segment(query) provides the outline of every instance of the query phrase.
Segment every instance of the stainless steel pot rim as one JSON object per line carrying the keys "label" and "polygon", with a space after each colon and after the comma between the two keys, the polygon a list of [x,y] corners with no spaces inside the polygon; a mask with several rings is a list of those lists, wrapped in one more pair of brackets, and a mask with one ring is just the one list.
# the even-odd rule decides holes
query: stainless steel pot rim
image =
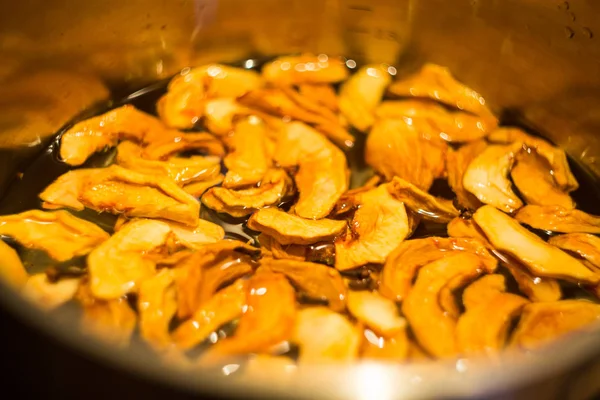
{"label": "stainless steel pot rim", "polygon": [[[275,376],[271,374],[263,379],[254,376],[250,379],[225,376],[228,371],[186,371],[157,362],[156,356],[138,346],[135,341],[130,348],[119,349],[97,340],[81,332],[75,318],[70,312],[47,313],[33,306],[11,289],[0,282],[0,301],[12,312],[28,324],[48,334],[61,343],[85,355],[152,381],[190,391],[235,396],[242,396],[250,391],[269,397],[313,398],[317,392],[321,398],[367,399],[371,398],[386,399],[444,396],[474,398],[515,389],[572,367],[593,349],[600,347],[600,324],[590,329],[574,333],[554,342],[535,352],[506,351],[494,359],[460,359],[407,365],[387,363],[363,362],[354,364],[300,365],[292,376]],[[234,370],[237,364],[231,363],[227,369]]]}

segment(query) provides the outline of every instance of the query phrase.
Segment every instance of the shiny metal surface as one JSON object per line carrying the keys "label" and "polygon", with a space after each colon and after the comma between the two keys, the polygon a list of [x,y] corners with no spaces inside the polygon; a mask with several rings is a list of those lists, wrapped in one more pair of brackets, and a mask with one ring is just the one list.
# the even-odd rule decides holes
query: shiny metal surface
{"label": "shiny metal surface", "polygon": [[[168,76],[184,67],[209,61],[231,61],[253,56],[264,56],[305,51],[343,55],[361,62],[386,62],[395,64],[402,74],[428,60],[448,66],[460,80],[484,94],[493,109],[510,120],[517,119],[540,130],[600,176],[600,136],[600,3],[583,0],[564,1],[548,0],[289,0],[160,0],[18,1],[0,0],[0,148],[4,148],[3,170],[14,166],[11,150],[43,141],[79,112],[110,96]],[[305,398],[405,398],[441,395],[536,397],[541,398],[584,398],[598,389],[597,366],[592,360],[600,353],[599,331],[560,343],[536,356],[505,355],[501,360],[403,367],[386,365],[334,366],[313,366],[299,370],[299,376],[286,385],[259,381],[235,383],[205,376],[191,376],[160,368],[137,350],[117,352],[78,334],[70,315],[43,316],[5,289],[0,290],[1,300],[26,320],[83,350],[130,370],[192,389],[205,389],[241,394],[251,391]]]}

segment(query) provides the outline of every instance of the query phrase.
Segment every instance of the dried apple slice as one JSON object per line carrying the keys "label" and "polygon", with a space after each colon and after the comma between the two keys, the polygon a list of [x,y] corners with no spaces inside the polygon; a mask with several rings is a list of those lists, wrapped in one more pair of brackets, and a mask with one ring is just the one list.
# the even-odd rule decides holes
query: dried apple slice
{"label": "dried apple slice", "polygon": [[218,342],[203,356],[203,360],[211,359],[216,356],[227,356],[251,352],[263,352],[282,341],[287,340],[292,336],[297,313],[294,290],[283,274],[268,272],[261,272],[250,278],[246,292],[246,305],[234,335]]}
{"label": "dried apple slice", "polygon": [[558,300],[562,297],[560,286],[556,280],[552,278],[534,276],[515,259],[504,254],[498,253],[488,241],[485,235],[472,219],[456,218],[448,224],[447,229],[449,237],[475,238],[486,244],[497,257],[503,262],[503,266],[507,268],[516,281],[521,292],[525,294],[531,301],[554,301]]}
{"label": "dried apple slice", "polygon": [[234,240],[222,240],[216,243],[203,246],[175,267],[175,281],[178,293],[178,318],[184,318],[189,316],[205,302],[224,284],[252,272],[251,260],[260,255],[260,250]]}
{"label": "dried apple slice", "polygon": [[592,215],[577,209],[567,209],[557,206],[543,206],[529,205],[522,208],[515,216],[518,221],[534,228],[552,232],[571,233],[585,233],[600,234],[600,216]]}
{"label": "dried apple slice", "polygon": [[[200,249],[203,245],[216,242],[223,239],[225,234],[224,229],[220,226],[207,220],[199,219],[197,225],[193,227],[188,226],[171,221],[165,220],[157,220],[168,225],[175,240],[175,244],[183,246],[190,249]],[[115,232],[119,230],[128,222],[135,220],[139,220],[142,218],[129,219],[122,216],[117,219],[114,228]]]}
{"label": "dried apple slice", "polygon": [[282,56],[264,65],[261,72],[264,79],[269,83],[280,86],[285,86],[301,84],[334,83],[345,80],[348,76],[349,72],[343,60],[339,58],[329,57],[323,54],[317,56],[310,54],[304,54],[299,56]]}
{"label": "dried apple slice", "polygon": [[165,245],[171,230],[169,225],[163,222],[152,220],[144,219],[133,221],[125,225],[108,240],[92,251],[88,257],[88,266],[90,278],[90,288],[95,297],[108,300],[118,298],[130,292],[137,290],[140,283],[155,274],[155,263],[143,255]]}
{"label": "dried apple slice", "polygon": [[310,100],[325,107],[334,112],[339,111],[338,97],[333,87],[328,84],[317,84],[303,83],[298,85],[298,90],[301,95]]}
{"label": "dried apple slice", "polygon": [[353,217],[348,233],[342,238],[338,239],[335,244],[336,250],[336,256],[335,267],[339,270],[348,270],[369,263],[383,263],[387,257],[409,234],[409,223],[404,204],[400,201],[395,199],[388,191],[387,185],[383,185],[374,189],[358,194],[356,202],[360,205]]}
{"label": "dried apple slice", "polygon": [[83,310],[83,316],[81,323],[82,330],[86,333],[108,342],[112,344],[124,347],[128,344],[136,325],[136,314],[130,307],[125,297],[107,301],[98,299],[94,297],[87,283],[82,282],[75,297],[81,303]]}
{"label": "dried apple slice", "polygon": [[39,273],[29,277],[22,289],[22,295],[36,305],[44,309],[48,310],[56,308],[72,299],[75,295],[78,289],[81,279],[79,278],[65,278],[55,282],[50,282],[45,273]]}
{"label": "dried apple slice", "polygon": [[520,208],[523,204],[519,197],[513,192],[511,183],[508,177],[509,172],[512,167],[516,155],[522,148],[521,142],[509,145],[489,145],[477,156],[473,159],[465,171],[463,177],[463,187],[468,191],[473,194],[483,203],[492,205],[506,212],[510,213]]}
{"label": "dried apple slice", "polygon": [[448,179],[448,183],[457,197],[458,204],[463,207],[470,210],[475,210],[483,204],[478,199],[463,186],[463,179],[465,172],[472,161],[483,152],[487,145],[485,141],[479,140],[462,146],[458,149],[448,149],[446,156],[446,164]]}
{"label": "dried apple slice", "polygon": [[520,291],[528,297],[533,302],[557,301],[561,299],[562,293],[560,285],[556,279],[545,277],[540,277],[532,275],[528,270],[516,262],[509,261],[502,264],[508,269],[518,285]]}
{"label": "dried apple slice", "polygon": [[522,226],[514,219],[491,206],[483,206],[477,210],[473,217],[492,245],[499,251],[515,257],[536,276],[549,277],[587,283],[595,283],[600,280],[600,276],[592,272],[579,261],[553,246],[548,244]]}
{"label": "dried apple slice", "polygon": [[365,132],[372,126],[375,121],[375,110],[380,102],[387,87],[391,82],[391,77],[386,66],[373,64],[361,68],[341,85],[339,97],[339,107],[341,112],[352,125],[359,130]]}
{"label": "dried apple slice", "polygon": [[575,253],[584,259],[597,269],[600,269],[600,238],[594,235],[583,233],[570,233],[566,234],[554,236],[549,239],[548,243],[569,252]]}
{"label": "dried apple slice", "polygon": [[292,379],[297,368],[296,364],[291,358],[284,356],[277,356],[262,354],[257,354],[251,358],[244,364],[243,375],[244,379],[250,379],[254,382],[258,381],[271,382],[275,379],[279,382],[282,380],[287,380]]}
{"label": "dried apple slice", "polygon": [[243,279],[239,279],[231,285],[222,289],[194,311],[190,319],[181,324],[172,334],[173,342],[180,348],[186,350],[192,348],[206,339],[211,333],[215,331],[221,326],[241,316],[246,302],[246,293],[248,281]]}
{"label": "dried apple slice", "polygon": [[[525,298],[509,293],[505,293],[504,280],[501,275],[488,275],[466,288],[463,297],[467,311],[459,318],[456,328],[456,333],[458,348],[461,353],[466,355],[487,354],[492,354],[503,348],[506,342],[511,321],[517,316],[528,302]],[[470,297],[475,297],[475,293],[471,293],[467,291],[473,291],[485,298],[466,300]],[[479,286],[485,286],[485,290]]]}
{"label": "dried apple slice", "polygon": [[138,296],[138,309],[140,317],[139,319],[141,336],[152,345],[159,349],[167,347],[171,342],[169,331],[169,325],[172,318],[175,314],[177,310],[177,304],[173,270],[167,269],[162,269],[158,274],[142,282],[140,285]]}
{"label": "dried apple slice", "polygon": [[402,243],[390,254],[383,267],[379,289],[381,294],[395,301],[402,301],[410,291],[414,278],[419,270],[425,265],[440,259],[462,252],[466,252],[479,256],[487,272],[492,273],[497,268],[497,261],[488,251],[484,243],[476,239],[464,238],[450,238],[428,237],[428,238],[408,240]]}
{"label": "dried apple slice", "polygon": [[295,213],[303,218],[318,219],[327,216],[331,211],[340,197],[348,188],[348,182],[349,174],[344,153],[318,132],[306,125],[298,122],[292,122],[282,131],[274,154],[275,160],[281,167],[288,168],[298,166],[299,170],[295,177],[296,185],[300,194],[299,199],[295,206]]}
{"label": "dried apple slice", "polygon": [[455,80],[447,68],[433,64],[427,64],[422,67],[420,71],[403,79],[396,81],[390,85],[389,92],[395,96],[408,97],[426,98],[440,102],[474,114],[484,118],[491,125],[497,124],[497,120],[486,105],[486,102],[480,94]]}
{"label": "dried apple slice", "polygon": [[244,186],[256,185],[264,176],[271,165],[271,161],[266,142],[267,138],[265,125],[261,120],[255,117],[250,117],[237,123],[234,130],[233,134],[227,139],[228,147],[230,151],[223,161],[228,170],[225,176],[223,186],[227,188],[238,188]]}
{"label": "dried apple slice", "polygon": [[417,129],[403,120],[385,119],[376,121],[366,141],[365,162],[388,180],[390,180],[397,176],[413,184],[426,191],[430,188],[435,178],[442,176],[445,170],[445,153],[447,146],[442,142],[436,143],[423,139]]}
{"label": "dried apple slice", "polygon": [[553,302],[532,303],[526,306],[523,310],[521,318],[512,337],[511,344],[525,349],[531,349],[536,348],[546,343],[550,340],[556,339],[569,333],[584,328],[588,325],[600,319],[600,305],[582,300],[565,300],[561,301]]}
{"label": "dried apple slice", "polygon": [[122,139],[132,140],[139,143],[144,144],[169,137],[175,136],[177,132],[169,130],[159,119],[135,109],[132,105],[125,105],[98,116],[77,123],[61,135],[60,158],[69,165],[76,166],[83,164],[89,156],[105,148],[114,146]]}
{"label": "dried apple slice", "polygon": [[483,270],[484,266],[480,257],[470,253],[464,252],[459,254],[449,255],[426,265],[420,270],[415,284],[406,297],[402,305],[402,310],[409,323],[418,341],[426,351],[437,357],[446,357],[455,355],[458,349],[454,334],[456,325],[456,319],[445,312],[439,303],[438,299],[440,291],[452,280],[459,279],[463,281],[475,279]]}
{"label": "dried apple slice", "polygon": [[298,311],[292,340],[300,347],[299,363],[347,362],[357,359],[361,338],[361,332],[347,318],[324,307],[311,307]]}
{"label": "dried apple slice", "polygon": [[489,134],[488,139],[493,142],[506,143],[519,142],[532,149],[536,150],[538,154],[545,158],[549,163],[551,167],[551,172],[554,179],[558,185],[563,191],[568,192],[576,190],[579,186],[577,181],[570,169],[565,151],[557,147],[553,146],[545,140],[529,135],[517,128],[500,128]]}
{"label": "dried apple slice", "polygon": [[476,239],[487,245],[489,243],[487,239],[481,230],[477,226],[472,219],[468,219],[460,217],[456,217],[447,224],[447,233],[449,237],[460,238],[471,238]]}
{"label": "dried apple slice", "polygon": [[210,64],[191,69],[186,69],[171,80],[168,86],[168,92],[157,102],[157,108],[160,118],[169,126],[182,129],[192,128],[203,114],[204,104],[208,99],[220,97],[236,97],[242,95],[248,91],[262,86],[262,81],[258,73],[254,71],[217,64]]}
{"label": "dried apple slice", "polygon": [[75,257],[84,255],[109,238],[108,234],[95,224],[76,217],[66,211],[47,212],[39,210],[32,210],[17,214],[0,216],[0,235],[9,236],[27,248],[43,250],[52,258],[58,261],[65,261]]}
{"label": "dried apple slice", "polygon": [[221,157],[225,155],[225,150],[223,145],[219,139],[212,135],[207,133],[186,133],[178,132],[173,136],[168,136],[152,142],[145,147],[142,155],[144,159],[153,160],[160,160],[164,161],[179,153],[193,151]]}
{"label": "dried apple slice", "polygon": [[44,208],[59,208],[66,207],[81,211],[86,207],[102,212],[106,211],[133,217],[163,218],[193,226],[198,224],[200,206],[197,200],[188,194],[170,179],[148,175],[126,169],[116,165],[105,168],[72,170],[60,176],[40,194]]}
{"label": "dried apple slice", "polygon": [[347,303],[350,313],[377,333],[385,337],[393,337],[406,327],[406,320],[398,315],[398,308],[394,302],[374,292],[362,291],[348,291],[347,296]]}
{"label": "dried apple slice", "polygon": [[499,294],[506,292],[505,276],[498,274],[488,274],[478,279],[466,287],[462,296],[463,305],[467,311],[488,304],[493,298]]}
{"label": "dried apple slice", "polygon": [[550,167],[546,160],[540,156],[534,151],[530,152],[521,152],[517,157],[517,161],[511,171],[511,178],[523,198],[527,204],[546,206],[559,206],[568,209],[575,209],[575,203],[569,195],[558,188],[552,175]]}
{"label": "dried apple slice", "polygon": [[123,167],[135,171],[149,175],[163,176],[171,179],[181,185],[195,181],[200,181],[212,179],[219,175],[221,167],[220,162],[220,158],[215,156],[193,156],[188,158],[172,157],[165,161],[149,160],[143,158],[143,148],[132,142],[128,141],[118,144],[116,162]]}
{"label": "dried apple slice", "polygon": [[276,259],[283,259],[297,261],[306,261],[309,248],[308,246],[298,245],[282,245],[273,238],[268,235],[262,233],[258,236],[258,240],[262,249],[269,251],[272,257]]}
{"label": "dried apple slice", "polygon": [[16,251],[2,240],[0,240],[0,278],[5,282],[17,288],[22,287],[28,281],[28,275]]}
{"label": "dried apple slice", "polygon": [[210,189],[203,195],[202,200],[204,205],[218,212],[225,213],[235,217],[242,217],[251,214],[261,208],[278,205],[285,197],[289,195],[293,188],[293,183],[285,171],[281,169],[271,169],[266,173],[259,186],[254,188],[235,190],[221,187],[217,187]]}
{"label": "dried apple slice", "polygon": [[403,328],[395,332],[392,337],[387,337],[379,336],[369,329],[364,329],[364,339],[361,348],[361,355],[363,359],[370,360],[374,360],[400,362],[407,359],[409,355],[410,342],[407,336],[406,329]]}
{"label": "dried apple slice", "polygon": [[271,259],[262,259],[260,269],[264,269],[270,271],[283,274],[287,277],[302,291],[309,297],[313,299],[325,300],[333,311],[340,312],[345,309],[346,289],[343,281],[338,271],[332,268],[321,264],[283,259],[279,260]]}
{"label": "dried apple slice", "polygon": [[204,181],[199,181],[190,183],[183,186],[183,190],[194,197],[198,198],[202,196],[206,191],[212,187],[222,184],[224,179],[224,175],[220,174],[215,177],[215,178]]}
{"label": "dried apple slice", "polygon": [[248,228],[265,233],[277,240],[281,244],[311,244],[323,241],[331,240],[340,235],[345,231],[347,225],[345,221],[340,221],[328,219],[312,220],[290,214],[275,208],[267,208],[256,211],[248,221]]}
{"label": "dried apple slice", "polygon": [[417,213],[424,219],[435,221],[441,223],[446,223],[459,215],[458,210],[453,206],[452,201],[445,199],[433,196],[401,178],[395,177],[387,186],[389,192],[394,198],[404,203],[406,207],[412,211]]}
{"label": "dried apple slice", "polygon": [[383,101],[376,110],[376,117],[382,119],[390,118],[394,119],[405,118],[412,120],[413,124],[427,132],[437,135],[442,139],[449,142],[469,142],[484,138],[490,130],[495,129],[498,125],[492,120],[487,120],[478,116],[462,112],[449,112],[443,107],[432,102],[415,100],[404,100],[400,101]]}

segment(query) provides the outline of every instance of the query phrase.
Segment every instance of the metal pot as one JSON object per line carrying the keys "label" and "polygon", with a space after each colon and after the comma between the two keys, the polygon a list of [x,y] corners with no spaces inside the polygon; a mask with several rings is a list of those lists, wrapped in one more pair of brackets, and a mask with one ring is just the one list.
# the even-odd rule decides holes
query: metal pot
{"label": "metal pot", "polygon": [[[174,74],[183,67],[210,61],[229,61],[303,51],[343,55],[360,62],[385,62],[396,65],[401,73],[428,61],[448,66],[459,79],[485,95],[491,107],[504,118],[530,125],[564,148],[596,177],[600,175],[599,109],[600,101],[600,48],[597,36],[600,32],[600,4],[583,0],[454,0],[256,0],[88,1],[84,2],[27,0],[15,1],[0,1],[0,191],[4,191],[16,172],[32,158],[64,123],[94,104]],[[139,377],[151,378],[155,384],[176,386],[187,391],[234,396],[279,396],[306,398],[398,398],[442,396],[568,398],[585,398],[599,391],[597,355],[600,351],[600,330],[594,330],[556,343],[538,353],[522,355],[508,353],[493,361],[474,360],[411,366],[377,364],[306,366],[292,380],[236,381],[218,374],[187,375],[157,363],[148,351],[138,346],[119,351],[80,335],[74,316],[67,313],[44,314],[30,307],[8,288],[1,288],[0,297],[9,319],[2,329],[8,340],[35,335],[35,349],[59,345],[57,354],[69,354],[67,362],[86,357],[120,369],[118,376],[133,385]],[[32,343],[14,341],[18,357],[35,357],[27,352]],[[31,333],[34,328],[54,336],[53,340]],[[106,385],[86,376],[90,385]],[[16,321],[27,321],[27,329]]]}

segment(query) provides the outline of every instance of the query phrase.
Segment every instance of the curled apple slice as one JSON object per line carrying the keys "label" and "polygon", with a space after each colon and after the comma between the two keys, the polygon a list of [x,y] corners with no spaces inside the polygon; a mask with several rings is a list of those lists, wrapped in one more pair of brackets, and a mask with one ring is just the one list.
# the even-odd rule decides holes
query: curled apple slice
{"label": "curled apple slice", "polygon": [[534,228],[552,232],[571,233],[591,233],[596,234],[600,233],[600,217],[575,209],[568,209],[558,206],[543,206],[529,205],[518,211],[515,217],[518,221]]}
{"label": "curled apple slice", "polygon": [[5,235],[10,237],[26,248],[43,250],[52,258],[58,261],[65,261],[75,257],[84,255],[109,238],[108,234],[98,226],[88,221],[78,218],[66,211],[47,212],[39,210],[32,210],[17,214],[0,216],[0,235]]}
{"label": "curled apple slice", "polygon": [[321,241],[331,240],[343,233],[346,228],[346,222],[328,219],[312,220],[290,214],[275,208],[266,208],[255,212],[248,221],[248,228],[265,233],[272,237],[281,244],[312,244]]}
{"label": "curled apple slice", "polygon": [[490,243],[499,251],[515,257],[536,276],[556,278],[587,283],[596,283],[600,280],[600,276],[594,273],[578,260],[544,241],[520,225],[518,221],[491,206],[485,206],[478,209],[473,218],[477,224],[485,234]]}

